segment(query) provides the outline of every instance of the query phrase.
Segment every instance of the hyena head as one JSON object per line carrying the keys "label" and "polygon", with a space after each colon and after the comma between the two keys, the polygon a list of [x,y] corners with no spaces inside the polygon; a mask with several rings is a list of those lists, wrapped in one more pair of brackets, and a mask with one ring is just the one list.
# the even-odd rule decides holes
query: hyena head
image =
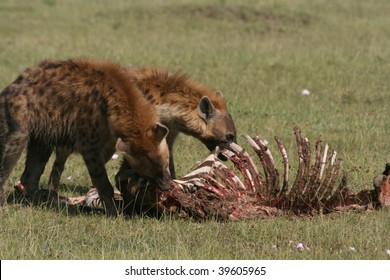
{"label": "hyena head", "polygon": [[166,139],[168,132],[168,128],[160,123],[156,123],[154,127],[148,130],[145,135],[140,135],[138,139],[126,141],[119,138],[117,142],[116,149],[123,154],[125,158],[133,170],[141,176],[154,181],[162,190],[169,189],[169,182],[171,178],[169,170],[169,151]]}
{"label": "hyena head", "polygon": [[[222,93],[214,90],[208,87],[190,79],[187,75],[179,73],[172,73],[152,67],[147,67],[143,68],[128,68],[130,75],[135,77],[138,86],[143,92],[149,102],[157,105],[158,114],[162,122],[167,124],[173,136],[181,132],[193,136],[203,142],[209,150],[213,150],[217,146],[223,146],[231,142],[236,142],[236,130],[232,118],[227,109],[226,101]],[[171,135],[167,138],[171,142]]]}
{"label": "hyena head", "polygon": [[198,116],[204,124],[202,133],[198,137],[206,146],[210,151],[214,149],[217,145],[223,148],[232,142],[236,142],[236,130],[235,125],[231,116],[227,109],[225,100],[221,92],[215,92],[215,94],[211,96],[209,95],[203,96],[200,100],[197,107],[197,114]]}

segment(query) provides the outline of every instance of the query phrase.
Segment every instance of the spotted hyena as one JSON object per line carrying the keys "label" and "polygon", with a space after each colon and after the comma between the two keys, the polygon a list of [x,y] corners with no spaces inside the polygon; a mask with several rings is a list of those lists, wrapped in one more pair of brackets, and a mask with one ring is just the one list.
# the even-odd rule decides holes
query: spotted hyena
{"label": "spotted hyena", "polygon": [[65,61],[45,61],[36,66],[26,70],[11,84],[0,93],[0,206],[5,205],[5,183],[23,150],[27,147],[26,166],[20,182],[26,187],[28,194],[32,194],[39,188],[39,180],[49,157],[55,147],[61,146],[81,154],[89,172],[93,185],[97,187],[100,196],[104,202],[109,215],[116,215],[116,210],[113,201],[113,189],[108,179],[104,164],[112,156],[116,145],[125,154],[135,172],[142,176],[153,179],[163,188],[167,186],[169,178],[168,163],[169,152],[166,141],[167,127],[158,122],[158,116],[123,67],[113,63],[88,59],[76,59]]}
{"label": "spotted hyena", "polygon": [[[175,171],[173,157],[173,145],[180,132],[195,137],[205,144],[208,149],[213,150],[217,145],[222,146],[227,143],[236,141],[236,129],[232,118],[227,108],[226,100],[220,92],[214,90],[191,79],[187,76],[183,74],[171,72],[153,67],[131,67],[127,69],[129,79],[134,80],[135,84],[141,91],[151,105],[155,106],[156,110],[161,122],[170,129],[167,139],[170,155],[169,159],[171,176],[175,178]],[[58,186],[65,162],[72,150],[61,148],[60,147],[57,151],[56,160],[53,167],[50,178],[51,183],[54,188]],[[117,184],[123,180],[127,181],[127,177],[131,172],[127,161],[124,161],[116,178]]]}

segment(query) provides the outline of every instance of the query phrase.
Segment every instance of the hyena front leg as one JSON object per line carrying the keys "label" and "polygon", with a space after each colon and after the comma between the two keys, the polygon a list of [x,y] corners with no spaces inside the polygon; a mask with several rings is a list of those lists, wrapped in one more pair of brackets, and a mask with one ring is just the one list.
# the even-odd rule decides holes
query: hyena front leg
{"label": "hyena front leg", "polygon": [[178,135],[174,130],[170,130],[168,135],[166,139],[169,150],[169,169],[171,176],[172,179],[176,179],[175,167],[174,163],[173,154],[173,144],[175,141]]}
{"label": "hyena front leg", "polygon": [[93,185],[97,188],[99,196],[102,200],[104,204],[106,211],[107,216],[117,216],[118,210],[114,202],[114,191],[112,186],[108,178],[107,173],[105,167],[105,162],[104,157],[102,153],[98,147],[86,151],[82,151],[81,154],[84,160],[91,178]]}
{"label": "hyena front leg", "polygon": [[53,150],[52,146],[48,145],[37,139],[33,137],[31,137],[28,144],[27,153],[24,171],[22,175],[21,180],[22,185],[26,187],[27,194],[32,198],[36,192],[39,188],[39,184],[40,178],[43,172],[47,162]]}
{"label": "hyena front leg", "polygon": [[11,132],[6,131],[2,131],[3,135],[0,138],[0,207],[5,206],[6,202],[5,184],[8,179],[11,172],[19,159],[22,152],[26,147],[28,142],[28,132],[15,131]]}
{"label": "hyena front leg", "polygon": [[65,147],[57,147],[56,150],[56,157],[50,174],[49,181],[49,188],[57,191],[60,183],[60,179],[65,166],[66,161],[73,151],[71,148]]}

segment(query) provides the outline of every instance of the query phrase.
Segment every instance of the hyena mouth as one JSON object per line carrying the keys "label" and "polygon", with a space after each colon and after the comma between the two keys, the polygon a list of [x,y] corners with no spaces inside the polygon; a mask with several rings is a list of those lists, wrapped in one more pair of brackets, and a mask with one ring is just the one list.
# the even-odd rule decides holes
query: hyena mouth
{"label": "hyena mouth", "polygon": [[153,179],[153,180],[161,190],[168,190],[170,187],[171,176],[169,172],[170,171],[166,171],[168,170],[164,171],[163,175],[157,177]]}
{"label": "hyena mouth", "polygon": [[164,178],[158,178],[154,180],[158,186],[161,190],[168,190],[170,187],[170,179]]}
{"label": "hyena mouth", "polygon": [[[205,144],[207,148],[208,148],[210,152],[214,152],[217,147],[221,148],[219,149],[224,149],[224,148],[229,145],[226,143],[220,143],[222,142],[216,143],[216,142],[211,144],[210,142],[206,143]],[[218,153],[218,158],[223,161],[226,161],[227,159],[222,153]]]}
{"label": "hyena mouth", "polygon": [[218,154],[218,159],[223,160],[221,161],[226,161],[229,159],[221,153]]}
{"label": "hyena mouth", "polygon": [[[230,142],[226,141],[220,141],[212,140],[205,143],[205,144],[210,151],[214,151],[216,147],[218,147],[222,150],[225,149],[229,149],[229,146]],[[218,158],[223,161],[227,161],[229,159],[221,153],[218,153]]]}

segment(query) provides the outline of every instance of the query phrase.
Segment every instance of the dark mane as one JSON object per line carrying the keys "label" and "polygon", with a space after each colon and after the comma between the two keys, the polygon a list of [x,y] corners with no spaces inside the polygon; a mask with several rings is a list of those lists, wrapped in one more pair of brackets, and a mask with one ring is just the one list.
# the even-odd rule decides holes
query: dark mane
{"label": "dark mane", "polygon": [[161,69],[154,67],[144,67],[136,69],[137,74],[137,79],[142,83],[154,84],[156,87],[160,87],[163,90],[169,92],[185,86],[183,85],[187,85],[192,82],[189,75],[183,73],[178,71],[173,73],[166,70]]}
{"label": "dark mane", "polygon": [[186,97],[186,103],[192,103],[195,107],[203,96],[208,96],[216,108],[226,110],[226,103],[223,97],[213,89],[191,79],[190,76],[179,71],[175,72],[172,72],[154,67],[143,67],[137,68],[128,68],[137,81],[138,85],[144,93],[150,91],[159,92],[162,98],[167,95],[171,95],[170,99],[173,103],[175,99],[183,101],[182,99]]}

